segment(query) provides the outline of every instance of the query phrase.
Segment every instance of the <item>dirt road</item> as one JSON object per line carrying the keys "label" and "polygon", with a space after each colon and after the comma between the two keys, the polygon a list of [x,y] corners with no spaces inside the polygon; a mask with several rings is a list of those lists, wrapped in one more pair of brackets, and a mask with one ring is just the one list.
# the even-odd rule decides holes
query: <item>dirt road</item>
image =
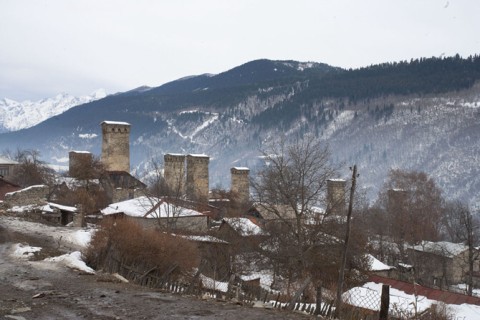
{"label": "dirt road", "polygon": [[0,319],[41,319],[197,319],[309,319],[303,315],[281,311],[246,307],[227,302],[205,301],[191,297],[183,297],[146,288],[127,283],[113,282],[113,276],[103,274],[89,275],[44,261],[30,261],[10,255],[16,243],[23,243],[48,249],[44,252],[56,253],[58,249],[51,239],[29,234],[28,230],[21,232],[9,230],[2,222],[0,215]]}

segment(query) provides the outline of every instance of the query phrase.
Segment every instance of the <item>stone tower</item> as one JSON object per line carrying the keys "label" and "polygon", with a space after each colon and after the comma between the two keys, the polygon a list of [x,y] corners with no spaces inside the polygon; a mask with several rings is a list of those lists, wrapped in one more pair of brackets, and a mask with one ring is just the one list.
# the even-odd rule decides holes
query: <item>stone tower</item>
{"label": "stone tower", "polygon": [[185,155],[179,154],[164,154],[164,176],[167,188],[168,188],[168,195],[175,197],[179,197],[185,195]]}
{"label": "stone tower", "polygon": [[121,171],[130,172],[130,157],[129,146],[130,124],[125,122],[103,121],[101,124],[103,137],[102,144],[102,153],[101,160],[107,171]]}
{"label": "stone tower", "polygon": [[81,170],[83,170],[83,166],[87,165],[91,165],[91,164],[93,160],[93,156],[90,152],[86,151],[70,151],[69,154],[69,176],[71,177],[75,177],[79,176]]}
{"label": "stone tower", "polygon": [[209,157],[206,155],[191,154],[187,156],[187,164],[186,187],[186,193],[188,198],[195,201],[204,202],[208,202],[209,194],[209,172],[208,168],[209,162]]}
{"label": "stone tower", "polygon": [[336,215],[343,215],[347,213],[345,211],[346,207],[346,196],[345,191],[346,181],[342,179],[328,179],[327,182],[327,211]]}
{"label": "stone tower", "polygon": [[249,199],[250,192],[249,191],[250,186],[249,175],[249,169],[244,167],[232,167],[231,170],[231,191],[235,194],[237,198],[240,203],[248,203]]}

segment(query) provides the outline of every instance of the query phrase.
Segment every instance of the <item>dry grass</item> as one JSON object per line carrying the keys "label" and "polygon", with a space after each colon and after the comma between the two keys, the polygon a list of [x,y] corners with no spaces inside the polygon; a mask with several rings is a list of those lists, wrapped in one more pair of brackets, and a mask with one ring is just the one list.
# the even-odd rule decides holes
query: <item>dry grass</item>
{"label": "dry grass", "polygon": [[[146,230],[140,226],[134,221],[128,218],[119,218],[115,219],[107,219],[103,222],[99,231],[95,233],[90,244],[85,253],[87,263],[95,268],[104,268],[111,264],[112,257],[124,264],[135,267],[141,270],[147,270],[156,267],[157,273],[162,274],[175,265],[178,266],[173,274],[178,276],[187,274],[194,268],[198,267],[200,259],[199,252],[195,244],[184,239],[154,230]],[[117,270],[108,270],[116,272]]]}

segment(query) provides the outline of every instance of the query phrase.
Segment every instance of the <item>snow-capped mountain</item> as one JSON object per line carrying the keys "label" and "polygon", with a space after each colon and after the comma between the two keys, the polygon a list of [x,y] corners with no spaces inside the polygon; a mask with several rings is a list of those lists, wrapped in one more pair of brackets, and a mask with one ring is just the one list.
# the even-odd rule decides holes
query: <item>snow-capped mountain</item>
{"label": "snow-capped mountain", "polygon": [[18,102],[7,98],[0,100],[0,132],[15,131],[31,127],[47,119],[62,113],[75,106],[104,98],[106,94],[105,90],[99,89],[90,95],[79,97],[75,97],[67,93],[61,93],[52,98],[48,98],[37,101],[31,101],[27,100],[22,102]]}

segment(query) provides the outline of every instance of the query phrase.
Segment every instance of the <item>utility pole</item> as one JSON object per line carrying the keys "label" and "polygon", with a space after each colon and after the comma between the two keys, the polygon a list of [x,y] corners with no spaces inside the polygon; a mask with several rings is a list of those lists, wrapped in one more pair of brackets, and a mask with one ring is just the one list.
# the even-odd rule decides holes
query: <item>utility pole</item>
{"label": "utility pole", "polygon": [[353,169],[349,168],[353,171],[352,176],[352,183],[350,191],[349,208],[348,206],[347,221],[345,239],[342,252],[342,258],[339,272],[339,276],[337,286],[337,294],[336,301],[335,314],[336,318],[340,318],[340,310],[342,303],[342,296],[344,280],[344,276],[346,264],[347,254],[350,234],[351,224],[351,218],[353,207],[354,192],[355,192],[357,173],[357,168],[354,164]]}

